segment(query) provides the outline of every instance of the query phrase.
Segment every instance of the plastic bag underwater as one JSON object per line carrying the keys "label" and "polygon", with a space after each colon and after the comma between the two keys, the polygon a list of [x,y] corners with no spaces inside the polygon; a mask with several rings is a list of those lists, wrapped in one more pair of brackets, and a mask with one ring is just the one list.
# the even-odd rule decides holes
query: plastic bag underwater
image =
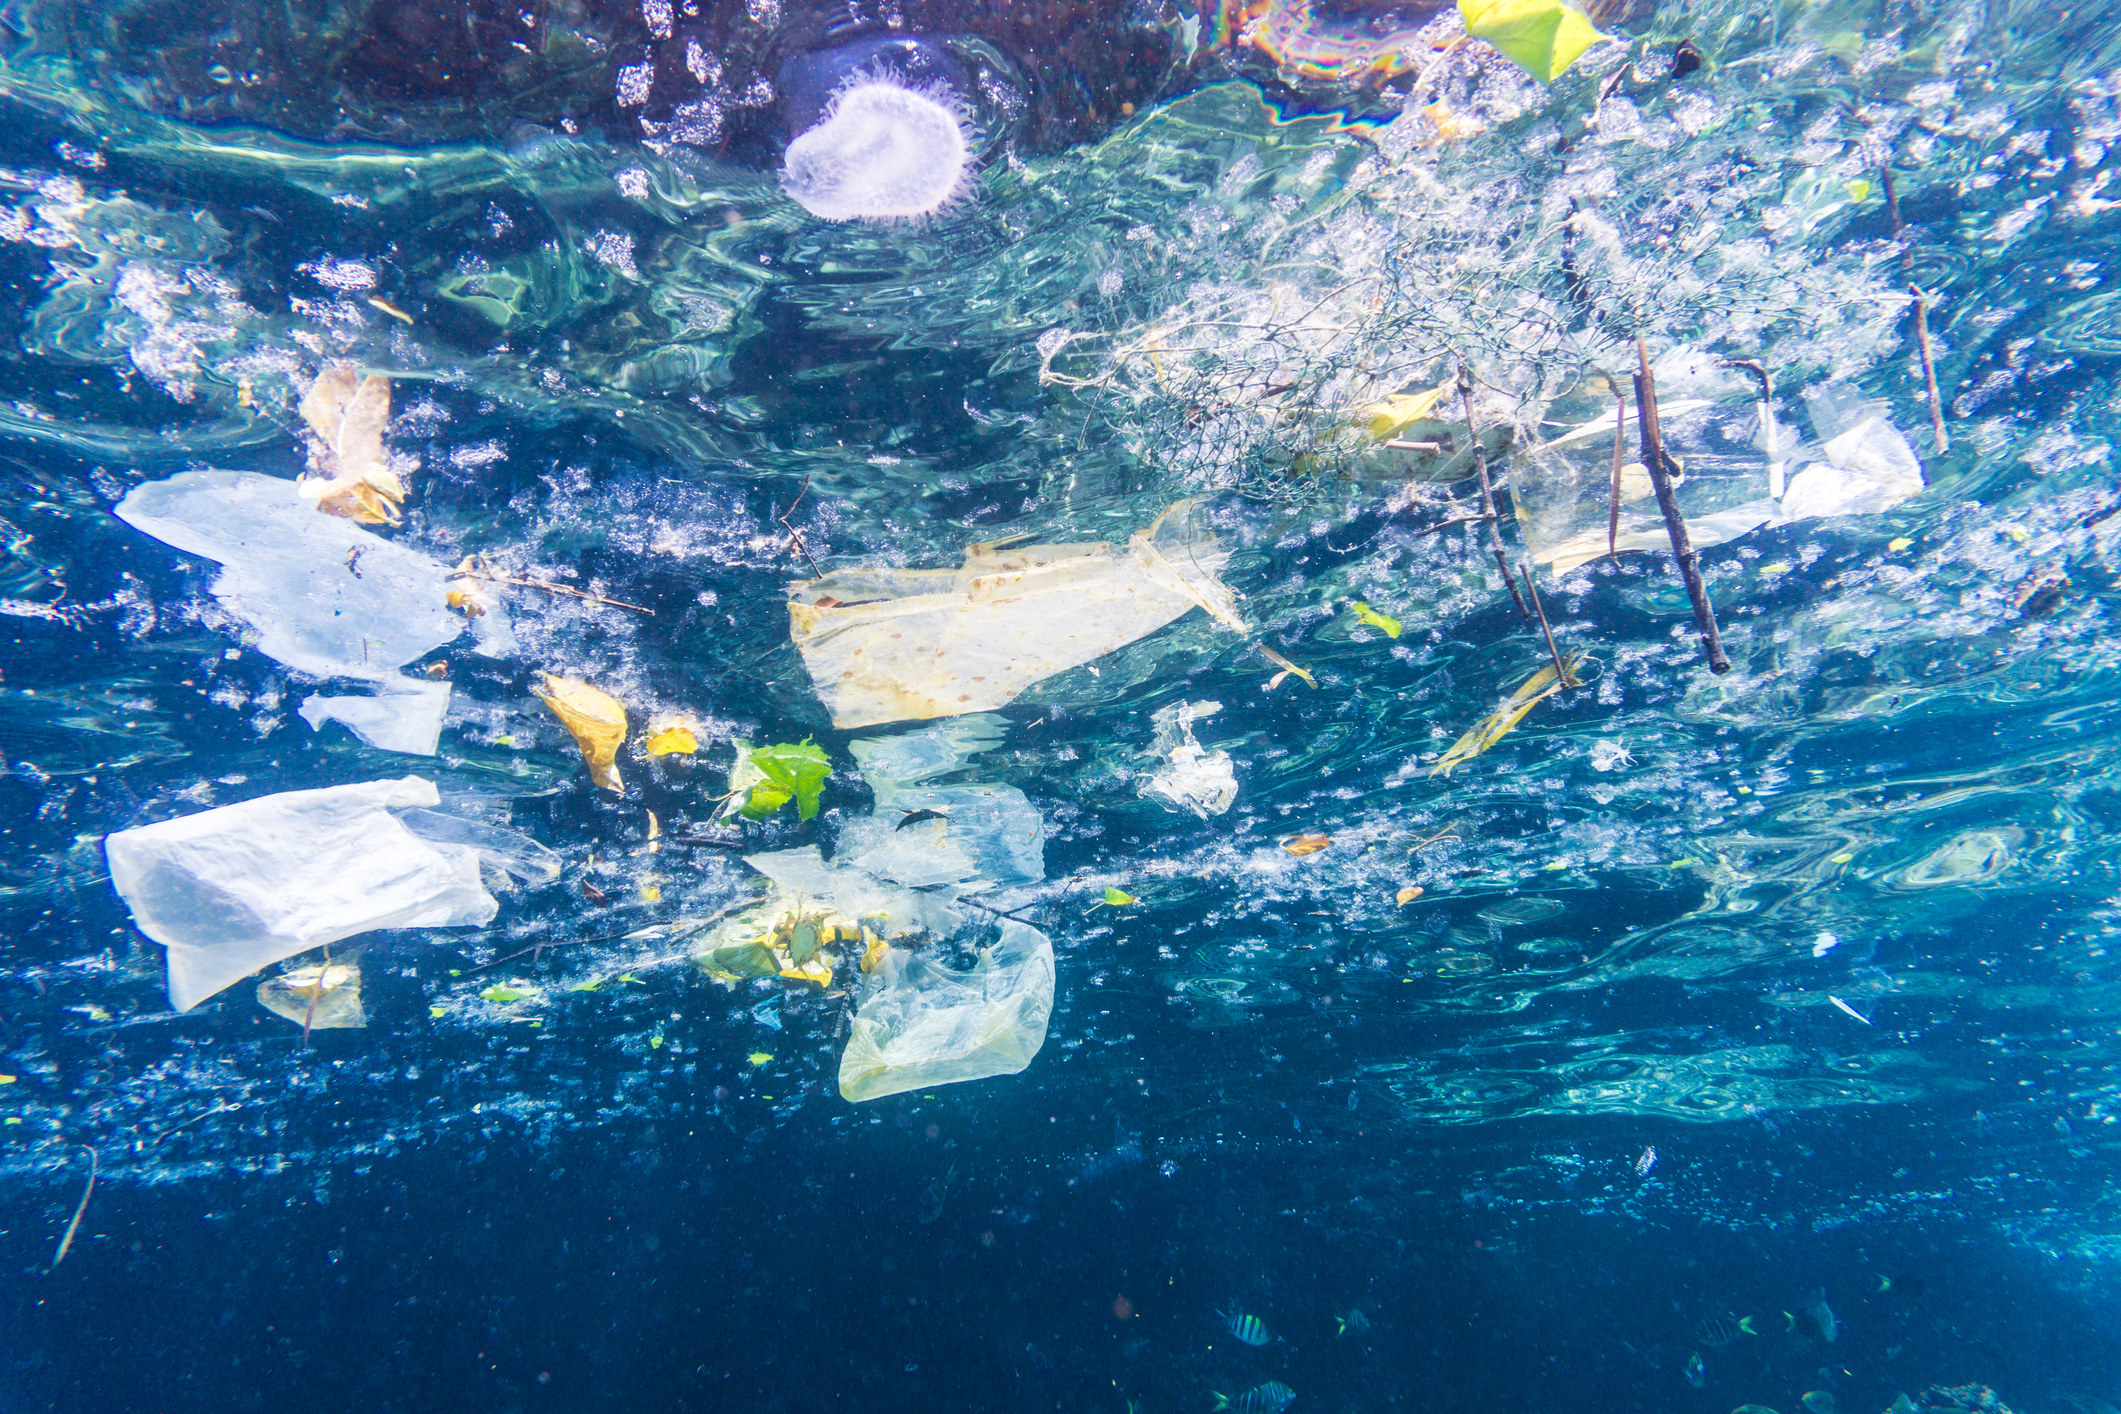
{"label": "plastic bag underwater", "polygon": [[1053,948],[1045,934],[1015,920],[1004,920],[1000,942],[982,953],[975,967],[961,973],[899,948],[888,950],[876,974],[878,985],[857,1010],[839,1068],[840,1092],[847,1101],[859,1102],[923,1087],[1018,1073],[1027,1068],[1043,1045],[1052,1008],[1055,978]]}

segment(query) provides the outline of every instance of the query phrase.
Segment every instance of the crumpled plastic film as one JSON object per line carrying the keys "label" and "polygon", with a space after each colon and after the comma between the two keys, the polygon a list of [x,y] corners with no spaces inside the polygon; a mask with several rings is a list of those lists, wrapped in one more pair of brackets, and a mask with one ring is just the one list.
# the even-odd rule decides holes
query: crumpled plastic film
{"label": "crumpled plastic film", "polygon": [[361,975],[357,966],[336,963],[303,967],[261,981],[255,994],[261,1007],[309,1030],[351,1029],[366,1027],[366,1018],[361,997]]}
{"label": "crumpled plastic film", "polygon": [[961,973],[899,948],[888,949],[876,973],[877,986],[857,1010],[839,1069],[840,1092],[847,1101],[859,1102],[923,1087],[1018,1073],[1027,1068],[1043,1044],[1052,1007],[1055,975],[1053,949],[1046,935],[1027,925],[1005,919],[999,943],[983,951],[975,967]]}
{"label": "crumpled plastic film", "polygon": [[380,928],[477,926],[492,921],[498,906],[481,884],[478,853],[468,846],[423,840],[388,812],[391,807],[433,807],[440,802],[436,786],[425,778],[412,777],[281,793],[113,834],[104,843],[113,882],[144,934],[167,947],[169,994],[179,1012],[269,964],[326,943]]}
{"label": "crumpled plastic film", "polygon": [[1193,733],[1193,724],[1221,712],[1221,704],[1211,700],[1170,704],[1153,714],[1157,732],[1150,751],[1166,763],[1141,786],[1142,793],[1205,818],[1225,813],[1235,801],[1238,787],[1230,757],[1225,750],[1204,750]]}
{"label": "crumpled plastic film", "polygon": [[308,695],[302,702],[297,712],[312,729],[321,731],[327,722],[338,721],[369,747],[406,754],[436,755],[451,694],[451,684],[406,678],[384,679],[381,693],[371,696]]}
{"label": "crumpled plastic film", "polygon": [[924,570],[866,567],[838,570],[790,589],[791,634],[838,729],[949,716],[1003,707],[1037,681],[1088,662],[1153,633],[1197,606],[1237,633],[1248,632],[1218,574],[1227,559],[1210,535],[1192,526],[1194,502],[1178,502],[1121,548],[1105,542],[1014,547],[974,544],[958,569]]}
{"label": "crumpled plastic film", "polygon": [[1033,883],[1044,878],[1044,820],[1019,789],[999,783],[929,783],[936,777],[965,769],[971,756],[999,744],[1006,721],[989,715],[957,719],[893,737],[856,739],[848,744],[875,796],[875,813],[847,820],[842,826],[836,859],[912,888],[961,883],[972,889]]}

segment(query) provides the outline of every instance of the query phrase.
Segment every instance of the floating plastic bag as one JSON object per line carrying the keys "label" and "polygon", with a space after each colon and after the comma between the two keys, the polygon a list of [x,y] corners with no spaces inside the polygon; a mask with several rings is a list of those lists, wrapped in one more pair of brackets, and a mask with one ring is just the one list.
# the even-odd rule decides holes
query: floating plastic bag
{"label": "floating plastic bag", "polygon": [[790,588],[791,636],[837,728],[958,715],[1002,707],[1035,683],[1149,635],[1197,606],[1237,633],[1248,632],[1218,574],[1227,557],[1210,536],[1191,527],[1192,502],[1179,502],[1118,550],[1106,542],[1002,548],[987,543],[969,547],[961,569],[848,568]]}
{"label": "floating plastic bag", "polygon": [[308,1030],[365,1028],[366,1019],[361,999],[360,971],[349,963],[302,967],[260,982],[256,995],[260,1006]]}
{"label": "floating plastic bag", "polygon": [[440,796],[432,781],[413,777],[278,794],[110,835],[104,843],[113,882],[144,934],[167,946],[171,1004],[181,1012],[264,966],[323,944],[379,928],[477,926],[492,921],[498,906],[481,884],[477,851],[467,846],[424,840],[389,813],[389,807],[434,807]]}
{"label": "floating plastic bag", "polygon": [[1205,818],[1225,813],[1234,802],[1238,788],[1230,758],[1226,750],[1205,751],[1194,736],[1192,724],[1220,712],[1221,704],[1212,700],[1168,705],[1153,714],[1157,734],[1150,750],[1166,764],[1142,786],[1142,793]]}
{"label": "floating plastic bag", "polygon": [[992,716],[972,716],[895,737],[859,739],[848,744],[875,796],[875,813],[849,820],[842,828],[836,859],[910,888],[962,883],[969,889],[1032,883],[1044,879],[1042,817],[1020,790],[1008,785],[983,783],[927,784],[935,777],[964,769],[971,756],[999,744],[1006,721]]}
{"label": "floating plastic bag", "polygon": [[[461,635],[466,622],[445,607],[447,569],[442,564],[337,517],[319,514],[294,482],[247,472],[193,471],[136,487],[115,508],[118,518],[174,548],[215,560],[224,567],[212,586],[215,599],[258,632],[257,649],[284,664],[322,678],[389,679],[401,667]],[[504,652],[512,645],[503,614],[479,619],[482,651]]]}
{"label": "floating plastic bag", "polygon": [[999,944],[983,952],[974,968],[960,973],[897,947],[886,950],[876,971],[877,988],[857,1010],[838,1073],[841,1095],[857,1103],[923,1087],[1018,1073],[1027,1068],[1043,1044],[1052,1007],[1055,977],[1053,948],[1043,932],[1005,919]]}
{"label": "floating plastic bag", "polygon": [[379,750],[435,756],[451,693],[448,682],[430,682],[413,679],[385,679],[383,691],[373,696],[331,696],[311,694],[302,701],[298,714],[315,730],[321,731],[327,722],[339,721],[364,743]]}
{"label": "floating plastic bag", "polygon": [[1883,403],[1863,398],[1847,385],[1829,385],[1805,392],[1815,430],[1824,439],[1817,460],[1791,477],[1781,503],[1781,518],[1788,520],[1878,513],[1889,510],[1925,490],[1926,484],[1919,457],[1886,416]]}

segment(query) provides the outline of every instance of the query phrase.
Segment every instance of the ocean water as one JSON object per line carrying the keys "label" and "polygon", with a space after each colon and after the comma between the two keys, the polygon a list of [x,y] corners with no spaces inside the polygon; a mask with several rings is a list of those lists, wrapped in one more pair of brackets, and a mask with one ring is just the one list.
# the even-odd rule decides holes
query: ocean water
{"label": "ocean water", "polygon": [[[2118,787],[2120,11],[2019,0],[1617,0],[1590,13],[1602,37],[1550,78],[1453,5],[778,3],[18,3],[0,9],[0,1185],[0,1410],[476,1410],[1517,1411],[2112,1411],[2121,1399]],[[1645,372],[1727,671],[1714,670],[1646,463]],[[299,821],[210,811],[410,775],[434,784],[426,814],[336,803]],[[626,722],[595,769],[541,696],[569,682]],[[124,864],[194,818],[233,824],[157,885]],[[372,902],[446,859],[463,917]],[[911,124],[894,148],[848,94],[868,85]],[[187,970],[265,934],[194,999]]]}

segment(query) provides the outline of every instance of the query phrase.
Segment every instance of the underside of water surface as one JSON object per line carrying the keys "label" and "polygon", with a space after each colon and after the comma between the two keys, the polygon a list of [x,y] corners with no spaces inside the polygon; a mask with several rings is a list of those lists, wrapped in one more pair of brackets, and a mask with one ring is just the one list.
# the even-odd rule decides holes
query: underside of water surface
{"label": "underside of water surface", "polygon": [[1534,0],[831,6],[800,0],[22,4],[0,10],[0,1281],[0,1411],[25,1410],[1244,1410],[2115,1412],[2121,919],[2121,481],[2121,11],[2018,0]]}

